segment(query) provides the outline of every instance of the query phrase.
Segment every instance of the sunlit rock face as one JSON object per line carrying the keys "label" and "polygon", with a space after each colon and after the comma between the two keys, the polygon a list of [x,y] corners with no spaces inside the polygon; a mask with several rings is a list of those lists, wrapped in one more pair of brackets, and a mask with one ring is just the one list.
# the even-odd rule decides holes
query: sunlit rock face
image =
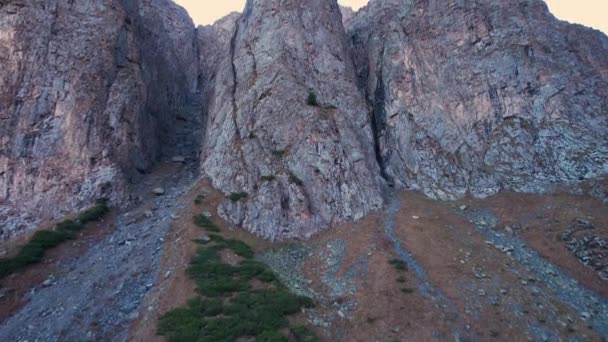
{"label": "sunlit rock face", "polygon": [[128,198],[127,184],[150,167],[163,151],[164,142],[168,142],[177,110],[197,90],[197,57],[194,25],[185,11],[168,0],[118,0],[104,1],[36,0],[26,1],[10,0],[0,3],[0,143],[0,234],[4,238],[40,220],[87,206],[97,197],[107,197],[117,201]]}
{"label": "sunlit rock face", "polygon": [[483,196],[505,189],[520,191],[541,191],[554,183],[576,181],[608,173],[608,38],[600,32],[559,21],[550,14],[544,2],[539,0],[475,1],[452,1],[372,0],[368,6],[357,13],[348,23],[347,33],[356,66],[360,86],[373,110],[378,152],[385,173],[399,185],[421,190],[432,198],[447,199],[460,197],[468,193]]}
{"label": "sunlit rock face", "polygon": [[[206,157],[201,170],[212,179],[214,186],[228,195],[233,194],[220,208],[221,215],[230,221],[268,239],[281,239],[293,237],[305,237],[339,222],[359,219],[369,212],[381,208],[380,173],[374,155],[374,145],[367,104],[356,86],[355,74],[345,37],[340,10],[335,0],[249,0],[243,14],[237,22],[226,53],[217,73],[214,97],[210,105],[204,151]],[[308,105],[307,100],[311,91],[316,94],[318,105]]]}

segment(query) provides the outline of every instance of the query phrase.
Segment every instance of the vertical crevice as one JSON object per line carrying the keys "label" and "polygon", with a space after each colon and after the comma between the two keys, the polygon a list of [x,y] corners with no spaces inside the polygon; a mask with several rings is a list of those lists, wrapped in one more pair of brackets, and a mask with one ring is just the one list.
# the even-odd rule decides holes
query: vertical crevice
{"label": "vertical crevice", "polygon": [[236,136],[240,140],[241,138],[240,131],[238,127],[237,119],[237,115],[238,107],[236,102],[237,84],[237,72],[236,68],[235,59],[236,41],[239,33],[240,25],[240,18],[235,25],[234,32],[230,42],[230,53],[231,69],[233,81],[231,92],[232,110],[232,118],[235,129]]}
{"label": "vertical crevice", "polygon": [[376,87],[373,97],[371,119],[371,125],[374,142],[374,149],[376,160],[380,169],[381,177],[386,181],[389,186],[394,186],[394,181],[387,171],[387,164],[391,156],[383,156],[382,151],[381,139],[385,138],[386,130],[386,110],[385,105],[386,95],[386,91],[383,78],[383,65],[382,60],[384,56],[385,47],[383,46],[382,52],[380,56],[380,59],[377,64]]}

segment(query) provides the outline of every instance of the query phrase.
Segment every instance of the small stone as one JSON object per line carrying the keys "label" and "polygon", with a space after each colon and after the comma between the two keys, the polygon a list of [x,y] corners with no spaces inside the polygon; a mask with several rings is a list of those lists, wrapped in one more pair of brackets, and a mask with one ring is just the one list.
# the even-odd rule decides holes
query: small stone
{"label": "small stone", "polygon": [[144,212],[144,216],[147,218],[149,218],[153,217],[153,212],[149,210]]}
{"label": "small stone", "polygon": [[53,283],[51,279],[47,279],[41,284],[45,287],[49,287],[53,285]]}
{"label": "small stone", "polygon": [[186,159],[185,157],[181,156],[176,156],[172,158],[172,161],[176,163],[185,163]]}
{"label": "small stone", "polygon": [[462,205],[459,207],[461,211],[465,211],[469,208],[465,205]]}
{"label": "small stone", "polygon": [[481,296],[485,296],[486,294],[485,290],[481,289],[479,291],[478,289],[478,294]]}
{"label": "small stone", "polygon": [[169,216],[174,220],[178,219],[180,217],[178,215],[172,214]]}
{"label": "small stone", "polygon": [[170,270],[168,271],[164,274],[164,279],[168,279],[171,275],[172,273]]}
{"label": "small stone", "polygon": [[204,211],[203,214],[204,216],[208,218],[212,218],[212,214],[208,211]]}
{"label": "small stone", "polygon": [[212,240],[211,239],[210,237],[206,235],[201,235],[203,236],[199,237],[199,241],[200,240],[204,242],[208,242]]}
{"label": "small stone", "polygon": [[411,217],[415,220],[419,220],[421,218],[418,216],[413,216]]}
{"label": "small stone", "polygon": [[582,312],[581,314],[581,318],[584,320],[589,320],[591,318],[591,314],[587,312]]}
{"label": "small stone", "polygon": [[521,284],[523,285],[527,285],[528,283],[529,282],[525,280],[521,280]]}
{"label": "small stone", "polygon": [[338,310],[338,316],[342,318],[345,318],[345,314],[340,310]]}
{"label": "small stone", "polygon": [[153,188],[153,193],[158,196],[161,196],[165,194],[165,190],[162,188],[155,188],[154,190]]}
{"label": "small stone", "polygon": [[500,292],[502,295],[506,295],[508,292],[508,290],[506,289],[501,289]]}

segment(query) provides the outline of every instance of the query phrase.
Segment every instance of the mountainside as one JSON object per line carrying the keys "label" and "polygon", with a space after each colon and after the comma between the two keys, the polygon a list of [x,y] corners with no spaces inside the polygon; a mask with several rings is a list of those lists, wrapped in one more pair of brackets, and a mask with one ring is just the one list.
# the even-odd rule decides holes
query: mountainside
{"label": "mountainside", "polygon": [[234,13],[210,26],[195,28],[186,11],[169,0],[116,0],[105,2],[56,0],[26,2],[14,0],[0,4],[0,81],[0,233],[6,238],[37,223],[84,207],[100,196],[121,204],[130,199],[130,188],[160,160],[183,155],[227,197],[218,210],[224,219],[268,239],[303,238],[341,222],[356,220],[383,207],[382,190],[387,185],[418,190],[435,199],[454,199],[469,194],[487,196],[503,189],[527,192],[543,192],[555,184],[591,179],[608,174],[608,39],[603,33],[556,20],[541,0],[445,2],[436,0],[373,0],[356,14],[332,0],[248,0],[243,14]]}
{"label": "mountainside", "polygon": [[0,129],[0,236],[29,228],[42,217],[49,218],[63,211],[73,211],[88,205],[98,197],[107,197],[117,202],[129,197],[127,185],[152,166],[164,149],[171,149],[177,111],[196,93],[197,57],[194,25],[185,11],[169,0],[55,1],[15,1],[2,1],[0,9]]}
{"label": "mountainside", "polygon": [[336,0],[247,0],[243,13],[231,13],[212,25],[196,27],[184,9],[171,0],[0,0],[0,341],[576,341],[605,341],[608,335],[608,37],[601,32],[556,20],[542,0],[374,0],[358,11],[339,6]]}
{"label": "mountainside", "polygon": [[487,196],[503,189],[527,192],[542,191],[552,184],[593,178],[608,173],[608,38],[600,32],[558,21],[549,12],[542,0],[477,1],[467,2],[385,0],[372,2],[349,21],[348,32],[360,85],[373,109],[378,154],[385,173],[399,185],[422,191],[433,198],[452,199],[471,193],[478,196]]}
{"label": "mountainside", "polygon": [[[368,211],[381,208],[379,171],[373,156],[373,140],[365,102],[357,89],[350,57],[345,41],[339,8],[334,0],[278,1],[248,1],[245,11],[236,24],[227,55],[220,64],[216,83],[215,96],[210,104],[207,132],[204,149],[206,156],[202,169],[211,179],[216,188],[232,196],[220,207],[220,213],[230,221],[269,239],[306,236],[337,222],[362,218]],[[310,92],[315,93],[317,103],[306,103]]]}

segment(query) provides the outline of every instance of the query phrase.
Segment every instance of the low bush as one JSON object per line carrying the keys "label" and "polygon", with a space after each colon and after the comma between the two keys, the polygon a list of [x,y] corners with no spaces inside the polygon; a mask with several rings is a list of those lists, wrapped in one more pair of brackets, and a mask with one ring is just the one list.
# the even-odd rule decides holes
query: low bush
{"label": "low bush", "polygon": [[271,182],[271,181],[275,180],[276,177],[272,175],[268,175],[266,176],[262,176],[260,177],[261,181]]}
{"label": "low bush", "polygon": [[[254,253],[250,246],[239,240],[225,238],[217,234],[210,234],[211,243],[200,247],[187,270],[189,276],[195,281],[200,297],[191,301],[187,307],[175,309],[162,316],[159,322],[158,333],[172,341],[233,341],[239,338],[253,338],[257,341],[288,341],[282,333],[289,323],[287,317],[298,312],[304,307],[310,307],[314,304],[310,298],[294,295],[281,283],[268,266],[253,259]],[[244,259],[238,264],[233,266],[223,262],[220,252],[225,249],[229,249]],[[317,341],[311,333],[304,328],[299,327],[291,329],[293,334],[298,337],[297,341]],[[266,286],[253,288],[250,282],[255,279],[263,282]]]}
{"label": "low bush", "polygon": [[248,197],[248,194],[244,192],[240,192],[238,193],[231,193],[227,198],[231,200],[233,202],[237,202]]}
{"label": "low bush", "polygon": [[78,217],[77,221],[70,220],[66,220],[57,224],[53,230],[43,230],[36,232],[28,242],[21,249],[14,257],[0,259],[0,279],[17,272],[30,265],[38,263],[44,258],[46,251],[58,246],[64,242],[76,238],[78,232],[84,229],[86,224],[91,222],[100,220],[109,210],[105,201],[98,201],[97,205],[80,213]]}
{"label": "low bush", "polygon": [[204,195],[200,194],[198,195],[197,195],[194,201],[195,204],[198,205],[202,204],[204,200]]}
{"label": "low bush", "polygon": [[297,326],[290,328],[290,329],[295,338],[296,342],[317,342],[318,340],[317,338],[311,330],[304,326]]}
{"label": "low bush", "polygon": [[317,97],[314,91],[312,90],[310,90],[306,101],[307,105],[312,106],[316,106],[320,105],[318,103]]}
{"label": "low bush", "polygon": [[296,175],[291,172],[289,174],[289,179],[288,177],[289,182],[296,185],[301,187],[302,186],[304,185],[303,181],[296,176]]}
{"label": "low bush", "polygon": [[273,150],[272,152],[273,156],[278,157],[284,157],[287,153],[287,151],[285,150]]}
{"label": "low bush", "polygon": [[395,258],[396,259],[392,259],[388,262],[392,265],[398,270],[403,271],[407,270],[407,264],[402,260]]}
{"label": "low bush", "polygon": [[220,228],[216,225],[206,216],[202,214],[201,214],[194,217],[194,223],[198,226],[205,229],[206,231],[215,233],[220,232]]}

